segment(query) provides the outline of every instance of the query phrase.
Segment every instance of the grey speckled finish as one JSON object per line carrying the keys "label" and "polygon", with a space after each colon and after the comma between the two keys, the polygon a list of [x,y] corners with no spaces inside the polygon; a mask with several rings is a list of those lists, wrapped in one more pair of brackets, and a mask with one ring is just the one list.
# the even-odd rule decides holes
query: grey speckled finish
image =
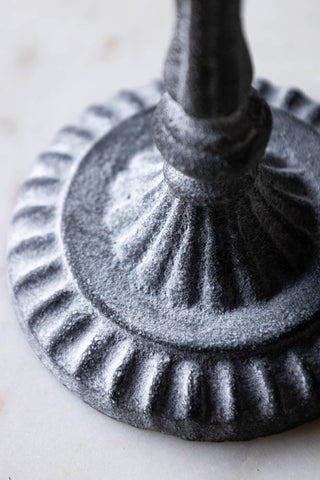
{"label": "grey speckled finish", "polygon": [[[257,82],[256,88],[272,107],[274,126],[266,154],[254,179],[249,179],[244,204],[238,205],[237,215],[231,215],[226,235],[225,225],[212,222],[207,208],[174,197],[164,181],[159,154],[153,146],[150,130],[152,114],[162,92],[161,83],[154,83],[138,91],[120,93],[108,103],[89,107],[76,123],[62,129],[51,146],[39,157],[31,175],[21,189],[10,232],[8,267],[14,300],[22,327],[39,358],[69,388],[94,407],[110,416],[139,427],[157,430],[195,440],[228,440],[247,439],[284,430],[320,415],[319,391],[320,365],[319,283],[320,279],[317,232],[320,200],[319,183],[320,107],[298,91],[278,89],[266,82]],[[269,257],[263,264],[257,252],[266,244]],[[301,252],[301,264],[294,265],[294,252]],[[213,289],[207,288],[212,277],[219,280]],[[198,244],[198,250],[185,250],[187,244]],[[245,269],[244,258],[250,258],[251,271]],[[256,283],[256,278],[268,279],[266,284]],[[218,266],[228,261],[227,272]],[[212,251],[218,261],[210,263]],[[308,247],[303,257],[301,243]],[[280,229],[284,234],[280,237],[274,233]],[[208,236],[213,224],[217,230]],[[290,247],[278,243],[282,238]]]}
{"label": "grey speckled finish", "polygon": [[272,120],[269,107],[251,86],[252,78],[252,67],[246,44],[242,32],[240,12],[241,0],[189,0],[183,1],[177,0],[177,20],[176,29],[166,62],[164,79],[165,91],[153,117],[152,129],[154,141],[165,160],[166,180],[174,194],[180,196],[184,194],[188,199],[197,197],[197,203],[203,204],[214,203],[218,201],[228,202],[236,190],[243,188],[243,179],[247,172],[254,169],[264,153],[271,132]]}

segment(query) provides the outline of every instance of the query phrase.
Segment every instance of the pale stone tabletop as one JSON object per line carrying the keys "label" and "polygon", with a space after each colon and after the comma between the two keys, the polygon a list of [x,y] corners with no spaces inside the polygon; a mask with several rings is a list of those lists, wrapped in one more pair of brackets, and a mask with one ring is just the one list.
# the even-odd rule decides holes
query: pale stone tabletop
{"label": "pale stone tabletop", "polygon": [[[28,172],[37,153],[43,149],[61,126],[67,123],[89,104],[106,99],[119,88],[143,85],[151,79],[159,77],[172,25],[173,0],[32,0],[16,0],[9,2],[1,0],[0,53],[0,146],[1,156],[0,193],[1,197],[0,226],[1,271],[0,286],[0,480],[66,480],[120,479],[141,480],[148,479],[203,480],[215,478],[227,480],[256,479],[320,479],[320,420],[281,435],[243,443],[210,444],[190,443],[160,434],[142,431],[107,418],[93,410],[64,388],[37,360],[19,329],[7,294],[5,256],[7,227],[19,186]],[[320,100],[320,0],[299,1],[295,0],[246,0],[247,31],[254,55],[257,74],[282,85],[297,85],[314,98]]]}

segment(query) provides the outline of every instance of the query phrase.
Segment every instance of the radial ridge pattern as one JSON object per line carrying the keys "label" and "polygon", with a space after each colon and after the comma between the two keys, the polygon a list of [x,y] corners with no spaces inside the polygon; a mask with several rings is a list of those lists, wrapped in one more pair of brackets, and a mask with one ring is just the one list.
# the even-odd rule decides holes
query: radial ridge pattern
{"label": "radial ridge pattern", "polygon": [[156,149],[140,153],[132,159],[127,169],[119,173],[110,190],[111,201],[106,206],[105,223],[112,237],[115,256],[138,288],[151,292],[155,290],[173,304],[189,306],[199,303],[218,311],[224,311],[260,299],[268,298],[306,268],[314,252],[314,244],[317,233],[317,222],[312,201],[312,192],[309,192],[303,180],[303,172],[297,171],[283,161],[270,155],[264,159],[255,178],[248,178],[246,195],[241,193],[228,205],[215,205],[210,208],[198,206],[172,195],[163,177],[163,161]]}
{"label": "radial ridge pattern", "polygon": [[[183,438],[207,440],[241,439],[283,430],[293,426],[292,417],[302,421],[319,416],[320,359],[319,355],[320,333],[316,322],[282,340],[276,348],[267,345],[252,351],[221,352],[185,349],[150,341],[144,335],[125,328],[93,306],[83,293],[69,265],[61,232],[62,207],[74,173],[89,150],[123,120],[158,103],[162,87],[160,83],[154,83],[136,92],[123,92],[107,103],[89,107],[75,123],[61,130],[52,145],[38,158],[33,171],[20,191],[10,233],[8,257],[10,282],[21,325],[34,349],[45,365],[70,389],[95,408],[110,416],[137,426],[178,434]],[[103,216],[105,229],[115,232],[112,245],[115,261],[122,265],[140,288],[152,292],[156,283],[159,293],[174,304],[182,300],[187,308],[195,302],[208,302],[224,310],[230,310],[240,304],[272,295],[282,284],[283,278],[302,270],[311,256],[317,221],[312,208],[311,193],[293,165],[279,164],[271,153],[236,209],[230,212],[227,222],[223,211],[206,211],[198,206],[186,205],[168,192],[157,152],[153,150],[133,159],[128,177],[119,175],[112,195],[117,201],[106,206]],[[256,87],[273,106],[282,108],[320,130],[320,107],[299,92],[280,90],[265,82],[257,82]],[[229,279],[218,261],[225,255],[229,264],[241,266]],[[276,260],[277,267],[264,284],[265,273]],[[215,228],[217,216],[222,219],[219,228]],[[158,252],[159,263],[154,262],[154,251]],[[279,228],[283,233],[280,240],[276,233]],[[141,174],[141,182],[137,188],[136,180]],[[124,183],[129,194],[123,195]],[[295,262],[297,251],[299,262]]]}

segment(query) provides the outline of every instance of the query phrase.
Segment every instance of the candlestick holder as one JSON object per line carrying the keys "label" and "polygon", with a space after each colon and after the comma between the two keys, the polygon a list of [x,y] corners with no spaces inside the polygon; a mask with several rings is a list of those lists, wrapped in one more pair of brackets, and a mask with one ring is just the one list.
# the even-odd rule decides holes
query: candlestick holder
{"label": "candlestick holder", "polygon": [[38,357],[64,384],[97,410],[134,426],[161,431],[187,439],[212,441],[242,440],[283,431],[320,415],[319,391],[320,373],[320,279],[319,244],[320,178],[320,106],[296,89],[282,90],[265,81],[252,82],[252,66],[240,24],[240,0],[177,0],[177,25],[166,64],[164,80],[135,91],[121,91],[109,102],[89,107],[75,123],[60,130],[52,145],[37,159],[33,171],[20,191],[10,230],[8,269],[12,293],[20,323]]}

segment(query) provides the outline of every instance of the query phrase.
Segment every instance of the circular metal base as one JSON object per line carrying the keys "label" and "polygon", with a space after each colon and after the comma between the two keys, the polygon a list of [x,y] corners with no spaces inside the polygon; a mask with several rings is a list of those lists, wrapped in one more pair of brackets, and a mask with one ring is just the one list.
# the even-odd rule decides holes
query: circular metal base
{"label": "circular metal base", "polygon": [[[216,302],[210,304],[205,287],[196,298],[189,291],[200,291],[193,281],[197,272],[186,271],[179,277],[164,272],[187,264],[182,250],[173,254],[173,246],[204,229],[197,223],[197,231],[178,236],[182,227],[175,223],[184,213],[179,201],[168,194],[163,175],[161,158],[153,145],[149,128],[153,110],[160,98],[162,87],[160,83],[154,83],[136,92],[121,92],[108,103],[89,107],[75,124],[60,130],[52,146],[38,158],[31,176],[22,187],[11,227],[8,263],[14,301],[22,327],[39,358],[65,385],[93,407],[110,416],[138,427],[156,430],[193,440],[244,440],[285,430],[320,415],[318,390],[320,378],[320,297],[319,292],[320,276],[318,251],[306,268],[283,289],[251,302],[233,302],[232,308],[215,308]],[[289,183],[298,175],[316,207],[315,218],[319,219],[320,194],[319,190],[320,170],[317,154],[320,150],[320,107],[297,91],[282,91],[265,82],[258,82],[256,88],[273,107],[274,129],[268,149],[269,153],[285,159],[284,169]],[[221,274],[220,279],[230,298],[230,278]],[[140,199],[139,216],[131,207]],[[248,292],[242,289],[243,299],[248,298]]]}

